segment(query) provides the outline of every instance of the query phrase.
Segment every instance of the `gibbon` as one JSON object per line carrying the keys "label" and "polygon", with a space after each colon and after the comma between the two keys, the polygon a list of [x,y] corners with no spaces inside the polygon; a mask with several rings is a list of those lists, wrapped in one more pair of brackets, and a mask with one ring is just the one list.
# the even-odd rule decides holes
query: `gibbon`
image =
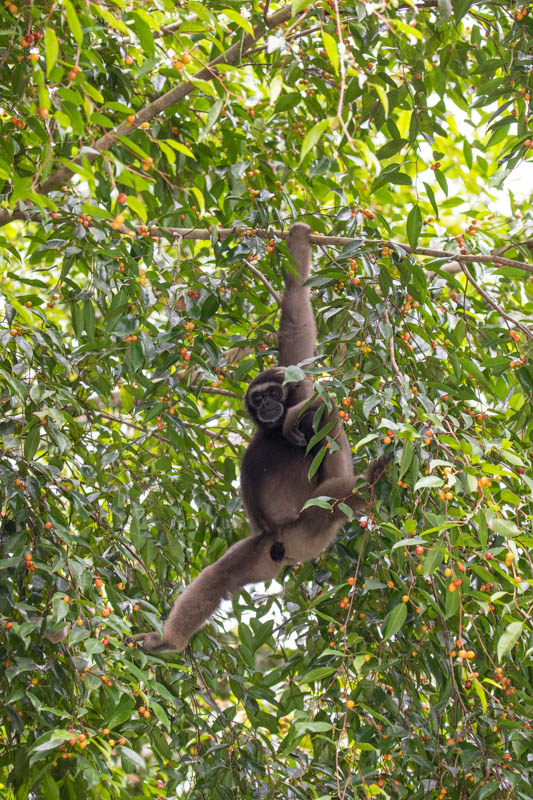
{"label": "gibbon", "polygon": [[[163,639],[157,632],[143,633],[132,637],[145,651],[184,650],[192,636],[216,610],[222,600],[246,585],[276,578],[283,567],[316,558],[334,539],[347,518],[339,505],[341,501],[356,513],[367,509],[367,502],[353,490],[360,477],[354,474],[351,449],[334,403],[328,411],[325,407],[319,423],[320,428],[335,417],[336,424],[328,435],[338,444],[326,454],[312,480],[308,478],[310,464],[323,441],[307,452],[307,445],[314,433],[313,418],[323,401],[314,394],[312,380],[284,383],[286,367],[312,358],[315,352],[316,330],[309,289],[305,284],[310,274],[311,262],[310,226],[296,222],[289,231],[288,249],[298,268],[298,277],[286,271],[279,329],[279,366],[265,371],[252,381],[245,395],[245,404],[257,430],[244,454],[241,472],[241,487],[244,506],[250,525],[250,536],[232,546],[218,561],[208,567],[180,594],[163,627]],[[383,458],[371,464],[364,479],[366,489],[376,481],[389,459]],[[330,510],[315,505],[302,510],[307,500],[322,496],[332,498]]]}

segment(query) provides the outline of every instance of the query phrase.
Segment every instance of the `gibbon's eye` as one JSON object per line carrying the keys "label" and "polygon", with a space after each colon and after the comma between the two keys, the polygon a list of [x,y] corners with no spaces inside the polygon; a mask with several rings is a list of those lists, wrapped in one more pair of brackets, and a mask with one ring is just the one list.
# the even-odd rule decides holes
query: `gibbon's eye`
{"label": "gibbon's eye", "polygon": [[273,386],[268,389],[268,395],[272,398],[276,400],[280,400],[282,396],[282,391],[280,386]]}
{"label": "gibbon's eye", "polygon": [[262,398],[262,393],[260,392],[253,392],[251,395],[251,401],[254,406],[259,406],[261,402]]}

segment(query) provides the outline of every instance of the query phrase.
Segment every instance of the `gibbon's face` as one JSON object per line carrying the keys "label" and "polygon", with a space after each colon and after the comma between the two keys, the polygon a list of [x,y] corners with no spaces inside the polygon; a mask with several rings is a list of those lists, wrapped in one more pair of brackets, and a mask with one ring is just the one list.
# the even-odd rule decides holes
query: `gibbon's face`
{"label": "gibbon's face", "polygon": [[250,386],[245,397],[247,407],[252,417],[260,427],[271,429],[281,426],[285,415],[289,391],[288,387],[283,385],[284,371],[273,369],[257,377]]}

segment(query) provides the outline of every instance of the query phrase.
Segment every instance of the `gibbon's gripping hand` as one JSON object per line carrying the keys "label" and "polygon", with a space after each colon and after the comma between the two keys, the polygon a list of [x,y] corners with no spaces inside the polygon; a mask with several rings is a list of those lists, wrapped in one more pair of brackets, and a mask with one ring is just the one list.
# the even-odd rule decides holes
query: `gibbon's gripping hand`
{"label": "gibbon's gripping hand", "polygon": [[138,646],[145,652],[153,652],[174,651],[179,652],[185,649],[189,642],[182,637],[174,637],[174,641],[171,642],[161,638],[159,634],[155,632],[143,633],[124,638],[127,645],[131,642]]}
{"label": "gibbon's gripping hand", "polygon": [[306,447],[307,443],[307,439],[303,432],[299,429],[298,424],[299,421],[296,415],[291,415],[292,408],[286,415],[282,429],[284,438],[292,444],[298,447]]}

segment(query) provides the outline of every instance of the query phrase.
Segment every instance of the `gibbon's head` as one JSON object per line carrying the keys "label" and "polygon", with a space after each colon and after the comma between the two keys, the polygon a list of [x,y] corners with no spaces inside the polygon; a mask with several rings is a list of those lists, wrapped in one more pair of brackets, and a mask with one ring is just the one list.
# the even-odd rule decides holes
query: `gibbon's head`
{"label": "gibbon's head", "polygon": [[290,405],[290,384],[283,385],[285,374],[285,367],[276,367],[263,372],[252,381],[245,395],[245,404],[254,422],[261,428],[267,430],[272,430],[281,426],[287,409]]}

